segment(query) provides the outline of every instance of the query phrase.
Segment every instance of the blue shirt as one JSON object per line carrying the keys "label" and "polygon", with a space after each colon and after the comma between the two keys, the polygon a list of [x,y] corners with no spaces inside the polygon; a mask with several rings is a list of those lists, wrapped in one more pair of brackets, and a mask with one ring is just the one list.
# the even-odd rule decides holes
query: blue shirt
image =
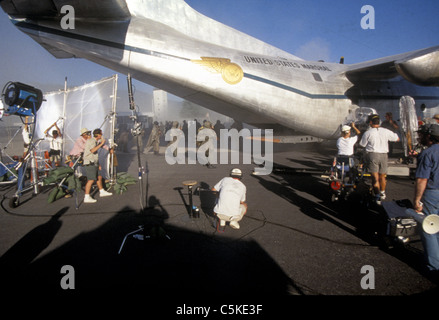
{"label": "blue shirt", "polygon": [[416,172],[416,178],[428,179],[427,189],[439,189],[439,144],[434,144],[427,149],[422,151],[418,158],[418,164]]}

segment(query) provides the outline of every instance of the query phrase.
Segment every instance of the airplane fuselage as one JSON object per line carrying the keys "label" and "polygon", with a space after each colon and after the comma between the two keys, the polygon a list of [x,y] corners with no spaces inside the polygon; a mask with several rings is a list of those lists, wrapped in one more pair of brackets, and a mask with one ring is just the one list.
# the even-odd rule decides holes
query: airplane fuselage
{"label": "airplane fuselage", "polygon": [[414,97],[419,112],[439,106],[439,88],[418,86],[399,76],[389,79],[352,81],[345,75],[349,65],[302,60],[279,50],[252,50],[252,43],[239,43],[243,38],[231,36],[229,46],[221,45],[219,41],[210,42],[205,38],[197,38],[184,31],[176,29],[172,23],[160,22],[141,16],[133,16],[129,20],[115,21],[104,21],[89,19],[77,20],[74,30],[63,30],[57,19],[25,20],[14,20],[15,25],[50,51],[54,49],[91,61],[125,74],[131,73],[132,77],[242,122],[263,127],[278,124],[306,134],[325,139],[338,138],[340,125],[347,122],[357,107],[369,107],[381,112],[398,112],[399,97],[406,95]]}

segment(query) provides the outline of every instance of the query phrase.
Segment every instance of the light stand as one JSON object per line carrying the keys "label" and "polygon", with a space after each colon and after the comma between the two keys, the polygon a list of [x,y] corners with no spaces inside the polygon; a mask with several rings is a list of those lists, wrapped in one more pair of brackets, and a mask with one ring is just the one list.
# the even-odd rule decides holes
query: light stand
{"label": "light stand", "polygon": [[[131,131],[132,135],[137,138],[137,145],[138,167],[138,174],[140,194],[140,204],[142,213],[145,209],[143,203],[144,199],[143,176],[145,172],[145,168],[142,166],[141,157],[140,142],[142,130],[142,124],[139,122],[133,95],[131,75],[129,73],[127,77],[128,91],[129,105],[132,112],[132,116],[130,117],[134,123],[133,128]],[[139,233],[144,231],[145,229],[144,225],[140,225],[138,229],[131,232],[127,234],[124,238],[120,248],[118,254],[120,254],[127,238],[131,235],[135,237],[140,240],[149,239],[152,237],[147,235],[142,234],[136,235]],[[148,167],[148,163],[146,162],[146,171],[149,171]],[[165,236],[167,239],[171,239],[166,233]],[[147,202],[147,198],[145,201]]]}
{"label": "light stand", "polygon": [[[32,189],[34,190],[34,195],[39,194],[39,188],[38,171],[35,153],[36,146],[42,139],[37,140],[36,144],[33,140],[37,116],[37,112],[43,102],[43,98],[41,90],[35,88],[18,82],[8,82],[3,89],[2,94],[2,99],[6,107],[5,112],[6,114],[15,115],[22,117],[33,117],[33,122],[24,124],[26,125],[32,125],[32,130],[31,139],[29,144],[27,153],[22,162],[16,165],[15,168],[18,172],[17,183],[17,190],[12,199],[10,199],[9,205],[12,209],[18,207],[19,203],[19,197],[26,191]],[[25,188],[24,182],[28,163],[30,161],[31,169],[31,185]]]}
{"label": "light stand", "polygon": [[133,95],[131,74],[128,74],[127,78],[128,90],[129,106],[132,113],[131,118],[134,123],[133,129],[131,131],[132,135],[136,138],[137,146],[138,168],[138,175],[140,190],[140,203],[142,212],[144,208],[143,201],[144,197],[143,192],[143,179],[144,169],[141,162],[140,142],[142,130],[142,126],[140,122],[139,122]]}
{"label": "light stand", "polygon": [[[110,178],[110,190],[116,183],[114,165],[114,150],[113,148],[118,145],[114,143],[114,133],[113,135],[114,127],[111,131],[110,137],[108,141],[109,141],[109,146],[110,150],[113,149],[113,152],[110,152],[110,155],[108,160],[107,158],[108,163],[107,164],[108,174]],[[102,129],[102,128],[106,123],[108,120],[110,123],[114,123],[114,119],[116,114],[113,110],[110,113],[105,116],[104,120],[100,126],[98,127]]]}

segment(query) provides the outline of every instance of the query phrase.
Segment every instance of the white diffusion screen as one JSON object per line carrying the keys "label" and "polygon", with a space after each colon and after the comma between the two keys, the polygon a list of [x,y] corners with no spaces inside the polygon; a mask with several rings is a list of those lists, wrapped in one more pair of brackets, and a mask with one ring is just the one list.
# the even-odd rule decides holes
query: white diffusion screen
{"label": "white diffusion screen", "polygon": [[[63,91],[52,93],[47,93],[44,97],[46,100],[38,112],[37,119],[36,134],[37,138],[43,138],[45,130],[56,121],[59,119],[57,123],[63,135],[63,156],[68,155],[73,146],[76,139],[80,136],[80,132],[82,128],[86,128],[91,131],[97,128],[101,128],[103,132],[103,136],[108,139],[114,139],[114,126],[115,106],[114,99],[116,99],[115,84],[117,81],[117,75],[111,77],[70,89],[65,93]],[[64,107],[64,97],[66,98]],[[54,129],[53,127],[50,132]]]}
{"label": "white diffusion screen", "polygon": [[[44,94],[44,100],[40,108],[37,113],[36,123],[35,128],[35,139],[45,138],[44,131],[52,125],[57,120],[58,127],[62,130],[63,126],[63,122],[62,120],[63,116],[64,102],[64,92],[53,92]],[[50,132],[56,128],[51,128]],[[42,143],[40,146],[46,145]]]}

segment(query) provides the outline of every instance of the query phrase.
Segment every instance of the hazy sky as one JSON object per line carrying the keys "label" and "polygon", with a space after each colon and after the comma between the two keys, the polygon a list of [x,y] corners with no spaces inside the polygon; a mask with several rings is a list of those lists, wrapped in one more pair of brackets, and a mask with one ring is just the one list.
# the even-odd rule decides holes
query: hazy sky
{"label": "hazy sky", "polygon": [[[345,64],[354,63],[432,46],[439,45],[439,0],[422,0],[418,1],[398,0],[363,1],[351,0],[220,0],[187,0],[186,2],[201,13],[304,59],[338,62],[341,56],[345,56]],[[58,85],[61,89],[64,84],[64,78],[68,77],[68,86],[75,86],[113,75],[113,71],[81,59],[56,59],[30,38],[14,27],[4,12],[0,9],[0,89],[9,81],[19,81],[30,84],[38,83],[43,91]],[[360,23],[364,15],[360,12],[363,5],[372,5],[375,11],[375,30],[362,30]],[[139,83],[135,85],[141,90],[151,90],[151,87]],[[122,74],[118,85],[126,87],[126,77]]]}

